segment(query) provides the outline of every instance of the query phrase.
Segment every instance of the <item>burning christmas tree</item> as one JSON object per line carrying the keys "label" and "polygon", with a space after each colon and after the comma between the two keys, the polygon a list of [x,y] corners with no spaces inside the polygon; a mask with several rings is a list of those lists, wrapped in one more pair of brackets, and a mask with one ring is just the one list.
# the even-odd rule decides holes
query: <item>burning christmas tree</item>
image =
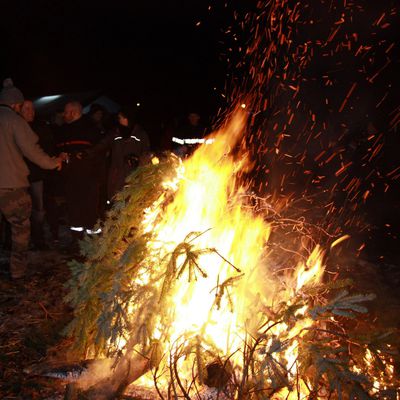
{"label": "burning christmas tree", "polygon": [[[112,399],[122,394],[130,383],[153,389],[153,398],[278,399],[319,398],[380,398],[394,389],[390,348],[383,339],[366,334],[362,339],[353,337],[344,329],[344,320],[366,312],[364,302],[372,299],[373,295],[350,295],[345,289],[349,282],[324,279],[324,252],[318,244],[303,254],[298,253],[296,262],[289,258],[284,268],[277,268],[269,238],[274,229],[267,220],[276,210],[274,206],[258,207],[248,189],[240,184],[239,173],[251,168],[244,149],[239,143],[245,132],[245,113],[237,110],[228,123],[211,136],[214,144],[201,146],[191,157],[183,161],[170,154],[156,163],[142,167],[130,176],[124,189],[117,197],[99,238],[87,238],[83,244],[84,262],[74,262],[69,300],[75,307],[75,317],[67,330],[81,356],[107,360],[98,364],[96,373],[89,372],[78,384],[80,393],[77,398]],[[380,365],[381,374],[370,376],[374,358]],[[367,348],[371,343],[381,343],[378,347]]]}
{"label": "burning christmas tree", "polygon": [[[235,65],[227,110],[233,109],[207,141],[185,160],[167,153],[157,162],[138,168],[128,179],[125,187],[118,195],[98,238],[86,238],[82,245],[83,262],[74,261],[68,301],[74,306],[74,318],[66,331],[82,358],[96,358],[95,368],[77,383],[75,392],[68,398],[112,399],[122,395],[130,384],[151,389],[150,398],[175,399],[398,399],[398,381],[393,365],[397,356],[389,332],[370,331],[356,334],[347,321],[366,315],[366,302],[373,299],[373,294],[350,294],[351,283],[325,271],[329,251],[349,237],[332,223],[314,223],[300,212],[296,217],[286,211],[299,200],[285,189],[292,181],[309,182],[329,198],[321,219],[328,221],[356,209],[358,200],[367,198],[374,185],[369,183],[377,173],[373,166],[364,179],[351,174],[351,152],[342,147],[350,129],[340,122],[352,101],[361,102],[357,83],[351,82],[347,94],[323,99],[336,136],[332,137],[328,121],[322,118],[313,110],[323,108],[319,102],[314,108],[307,100],[313,83],[321,84],[312,74],[316,63],[328,60],[329,74],[323,77],[325,87],[331,87],[336,78],[329,62],[335,66],[355,48],[354,63],[357,67],[357,79],[365,73],[365,81],[372,82],[377,76],[368,77],[362,54],[374,46],[341,28],[363,9],[351,1],[337,7],[333,4],[292,3],[286,0],[258,1],[255,12],[234,11],[233,15],[239,26],[247,26],[245,46],[232,26],[225,31],[233,36],[228,61]],[[381,135],[373,135],[367,154],[360,162],[369,166],[382,148]],[[336,191],[348,195],[348,207],[338,206],[335,200]],[[256,196],[266,188],[273,194],[266,198]],[[233,43],[238,43],[237,64],[234,59]],[[393,12],[376,19],[375,30],[381,21]],[[356,225],[352,216],[343,226]],[[331,109],[340,97],[336,113]],[[372,64],[380,57],[368,57]],[[307,194],[296,194],[304,200]],[[322,17],[330,15],[329,23]]]}

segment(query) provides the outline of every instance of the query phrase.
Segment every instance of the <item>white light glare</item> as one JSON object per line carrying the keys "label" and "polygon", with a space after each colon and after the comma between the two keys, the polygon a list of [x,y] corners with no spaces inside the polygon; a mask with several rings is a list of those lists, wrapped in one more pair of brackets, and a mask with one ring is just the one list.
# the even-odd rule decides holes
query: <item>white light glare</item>
{"label": "white light glare", "polygon": [[212,144],[214,141],[215,140],[211,138],[209,139],[205,139],[191,138],[179,139],[181,138],[172,137],[172,141],[179,144],[183,145],[186,144],[204,144],[202,143],[208,144]]}
{"label": "white light glare", "polygon": [[38,99],[37,102],[42,104],[51,102],[61,97],[61,95],[54,95],[50,96],[44,96]]}

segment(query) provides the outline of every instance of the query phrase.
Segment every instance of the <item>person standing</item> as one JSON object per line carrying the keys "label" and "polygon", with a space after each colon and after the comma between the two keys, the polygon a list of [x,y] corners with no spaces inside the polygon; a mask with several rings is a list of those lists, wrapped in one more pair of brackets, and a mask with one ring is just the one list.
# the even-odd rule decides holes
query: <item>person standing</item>
{"label": "person standing", "polygon": [[[99,198],[98,199],[98,214],[100,218],[103,218],[106,210],[107,194],[107,180],[109,165],[109,153],[106,151],[96,153],[97,157],[93,160],[96,164],[97,177]],[[97,131],[98,136],[103,140],[106,137],[110,127],[110,116],[106,108],[99,104],[95,103],[91,104],[88,116]]]}
{"label": "person standing", "polygon": [[180,157],[184,158],[191,155],[200,144],[204,143],[208,143],[204,138],[206,131],[205,127],[201,123],[201,118],[199,114],[195,112],[191,112],[187,114],[185,122],[179,127],[172,138],[173,146],[173,152]]}
{"label": "person standing", "polygon": [[95,159],[82,157],[83,153],[94,146],[101,138],[95,126],[87,117],[83,116],[82,109],[82,105],[78,102],[74,101],[66,104],[64,110],[64,123],[60,128],[57,146],[59,150],[69,154],[69,163],[63,171],[64,187],[67,206],[67,211],[70,230],[77,239],[81,238],[84,232],[91,234],[100,233],[92,229],[98,220],[98,209],[99,193],[98,176]]}
{"label": "person standing", "polygon": [[[29,176],[30,188],[30,192],[32,200],[31,231],[31,241],[35,248],[41,250],[47,248],[44,236],[44,223],[46,210],[45,201],[45,187],[48,182],[49,175],[49,171],[44,170],[35,164],[27,160],[27,164],[30,172]],[[38,144],[46,153],[52,156],[55,155],[55,141],[50,127],[45,123],[35,119],[35,109],[32,100],[25,100],[21,108],[21,115],[28,123],[33,131],[38,135],[39,139]]]}
{"label": "person standing", "polygon": [[111,200],[116,193],[123,188],[126,179],[129,174],[140,165],[148,161],[150,149],[150,143],[149,138],[145,130],[136,121],[135,115],[131,107],[123,107],[118,114],[118,125],[115,130],[110,142],[111,148],[111,159],[108,180],[108,200]]}
{"label": "person standing", "polygon": [[62,161],[61,157],[53,158],[45,153],[38,144],[38,138],[23,118],[19,115],[24,99],[22,92],[14,86],[12,80],[9,78],[3,81],[3,87],[0,93],[0,211],[11,225],[12,239],[12,248],[10,260],[10,272],[13,279],[21,278],[26,274],[27,264],[27,253],[29,246],[30,232],[31,198],[28,192],[29,183],[28,178],[29,170],[24,160],[25,157],[42,168],[47,169],[61,169]]}

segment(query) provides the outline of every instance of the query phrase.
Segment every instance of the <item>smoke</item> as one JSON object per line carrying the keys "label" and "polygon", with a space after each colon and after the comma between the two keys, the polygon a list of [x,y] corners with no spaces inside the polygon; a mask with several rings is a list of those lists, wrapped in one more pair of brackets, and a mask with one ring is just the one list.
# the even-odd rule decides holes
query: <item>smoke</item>
{"label": "smoke", "polygon": [[104,358],[106,359],[97,359],[92,362],[89,366],[87,370],[80,376],[76,383],[77,387],[82,390],[85,390],[103,380],[110,376],[115,365],[115,359]]}

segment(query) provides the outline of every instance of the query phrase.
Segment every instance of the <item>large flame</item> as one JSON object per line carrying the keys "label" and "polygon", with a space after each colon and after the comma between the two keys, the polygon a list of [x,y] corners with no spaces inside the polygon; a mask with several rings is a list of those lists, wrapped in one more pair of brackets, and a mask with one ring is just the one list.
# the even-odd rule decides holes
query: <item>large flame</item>
{"label": "large flame", "polygon": [[[186,342],[196,340],[206,349],[210,349],[239,368],[243,360],[244,345],[247,334],[256,337],[265,318],[264,309],[270,306],[276,297],[277,287],[273,282],[272,275],[264,257],[270,232],[270,228],[262,216],[256,216],[246,204],[246,189],[238,184],[237,173],[250,166],[243,152],[238,151],[236,156],[232,156],[232,150],[244,134],[246,118],[243,111],[237,111],[228,125],[211,136],[214,140],[213,145],[203,145],[189,158],[181,163],[175,180],[164,183],[164,187],[175,190],[173,201],[166,207],[161,207],[165,200],[164,195],[147,210],[143,221],[145,230],[153,233],[155,238],[150,244],[161,258],[173,252],[179,244],[185,243],[187,251],[200,250],[199,257],[191,267],[183,265],[188,253],[179,255],[176,263],[178,272],[173,291],[169,296],[170,327],[165,338],[165,330],[154,328],[153,337],[159,341],[164,355],[162,363],[168,365],[178,351],[184,347]],[[323,272],[321,252],[317,247],[306,263],[299,263],[297,273],[288,280],[288,286],[284,293],[280,290],[280,301],[290,302],[290,298],[311,280],[319,281]],[[297,345],[294,341],[285,353],[288,370],[295,376],[296,349]],[[193,362],[186,361],[179,364],[179,372],[185,382],[193,380]],[[290,327],[293,337],[312,322],[304,318],[300,324]],[[277,335],[290,328],[285,324],[280,324],[270,331]],[[281,398],[290,398],[287,393]],[[307,311],[304,306],[300,313]]]}

